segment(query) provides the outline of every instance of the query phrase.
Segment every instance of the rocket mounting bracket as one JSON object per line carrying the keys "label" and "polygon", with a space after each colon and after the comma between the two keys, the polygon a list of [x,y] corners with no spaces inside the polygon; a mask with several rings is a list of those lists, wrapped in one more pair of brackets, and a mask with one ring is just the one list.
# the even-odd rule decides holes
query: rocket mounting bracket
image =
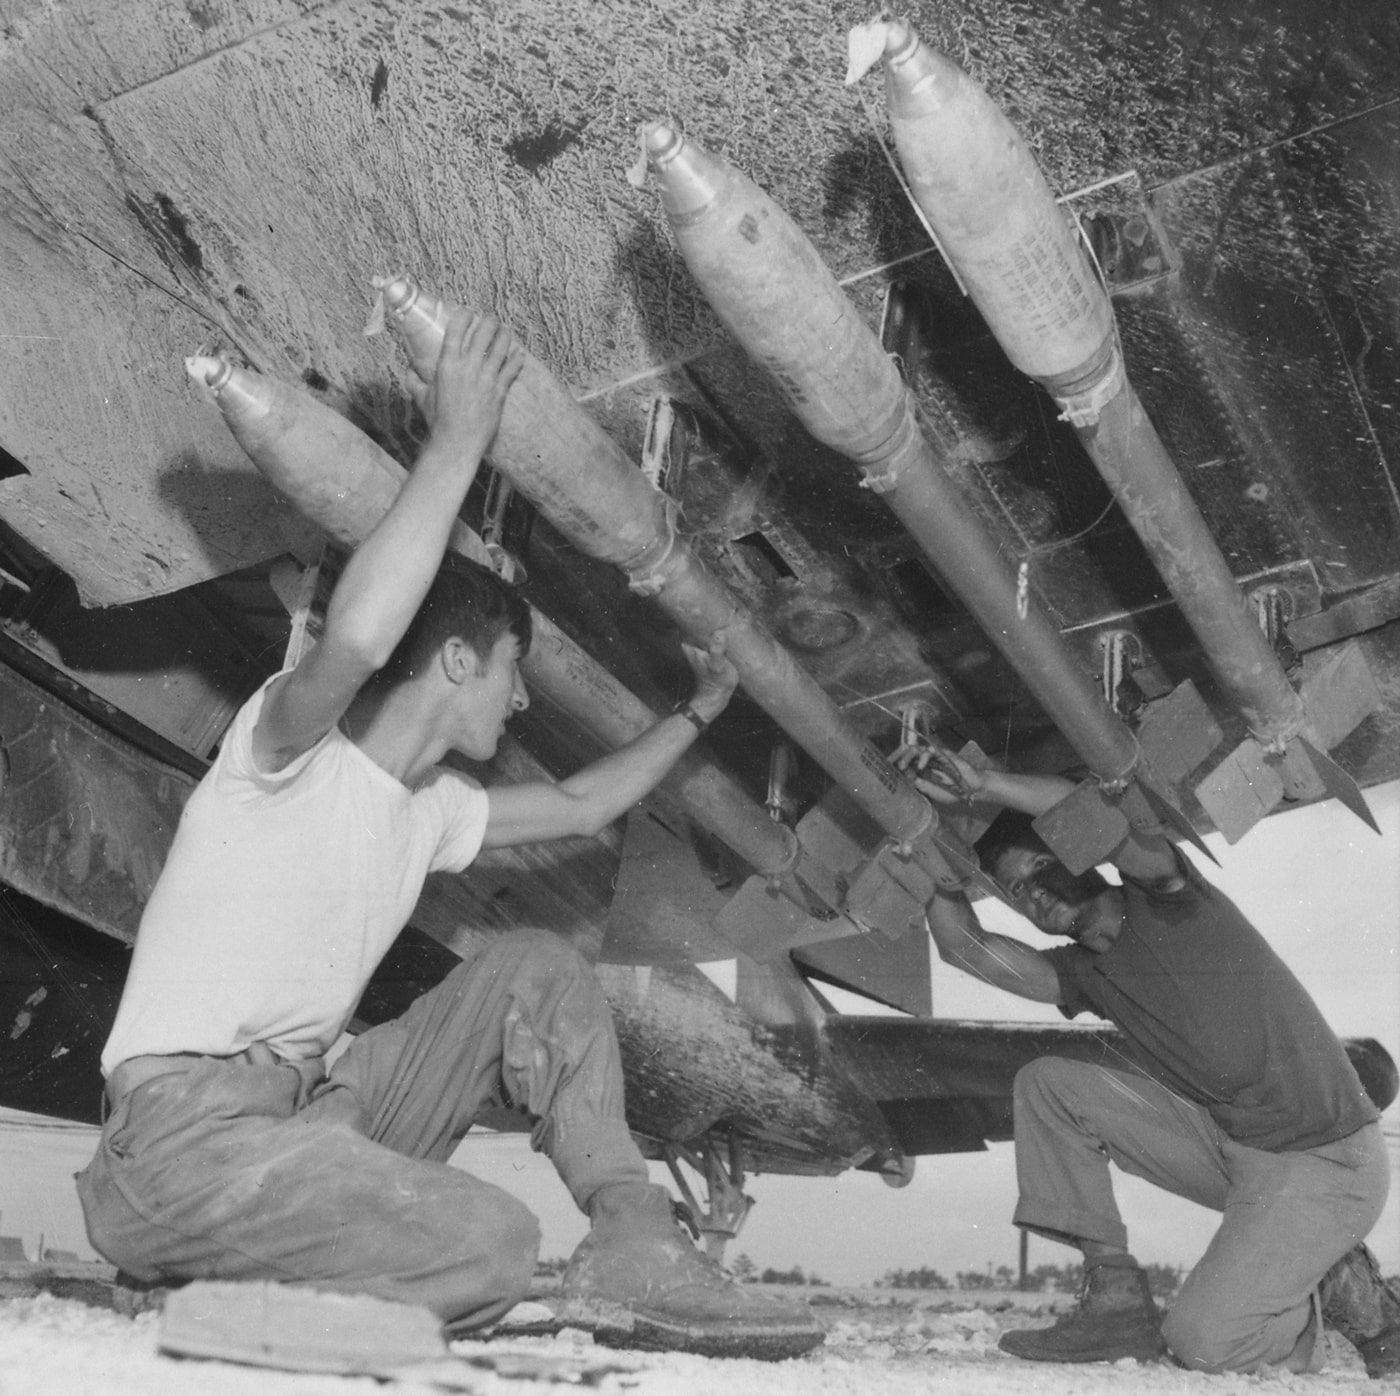
{"label": "rocket mounting bracket", "polygon": [[[713,1132],[706,1135],[700,1150],[684,1145],[663,1145],[663,1157],[702,1238],[707,1254],[721,1261],[725,1246],[736,1237],[754,1204],[754,1199],[743,1192],[744,1175],[741,1148],[737,1137],[731,1131],[721,1138]],[[680,1167],[682,1160],[705,1179],[707,1205],[702,1207]]]}

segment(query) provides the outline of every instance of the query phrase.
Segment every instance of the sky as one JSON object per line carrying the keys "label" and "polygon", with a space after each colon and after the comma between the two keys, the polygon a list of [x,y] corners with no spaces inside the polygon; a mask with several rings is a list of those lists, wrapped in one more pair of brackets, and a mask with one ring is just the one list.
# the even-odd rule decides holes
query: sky
{"label": "sky", "polygon": [[[1205,872],[1240,905],[1295,971],[1340,1036],[1376,1036],[1400,1062],[1400,782],[1368,790],[1367,799],[1383,830],[1380,838],[1333,801],[1269,817],[1232,848],[1214,836],[1207,840],[1222,866]],[[800,1267],[833,1283],[868,1284],[892,1270],[932,1267],[954,1281],[958,1272],[1018,1265],[1018,1232],[1009,1224],[1016,1191],[1010,1144],[979,1153],[921,1158],[909,1186],[893,1190],[872,1174],[850,1172],[834,1179],[750,1178],[745,1189],[758,1201],[729,1255],[747,1254],[760,1269]],[[22,1236],[32,1255],[42,1231],[47,1243],[90,1256],[70,1178],[92,1153],[97,1131],[0,1111],[0,1233]],[[587,1228],[545,1159],[530,1153],[524,1136],[472,1134],[459,1149],[455,1162],[515,1193],[541,1216],[544,1257],[567,1256]],[[1204,1248],[1215,1226],[1212,1213],[1120,1176],[1119,1201],[1139,1260],[1189,1267]],[[935,961],[933,991],[937,1016],[982,1020],[1063,1021],[1055,1009],[1005,995]],[[1394,1179],[1388,1208],[1368,1240],[1387,1273],[1400,1272],[1400,1106],[1385,1115]],[[1045,945],[1046,941],[998,903],[981,902],[991,928]],[[1030,1240],[1029,1265],[1074,1263],[1078,1253],[1035,1236]],[[846,995],[848,1011],[875,1012],[869,1004]],[[671,1181],[664,1167],[653,1165],[656,1181]]]}

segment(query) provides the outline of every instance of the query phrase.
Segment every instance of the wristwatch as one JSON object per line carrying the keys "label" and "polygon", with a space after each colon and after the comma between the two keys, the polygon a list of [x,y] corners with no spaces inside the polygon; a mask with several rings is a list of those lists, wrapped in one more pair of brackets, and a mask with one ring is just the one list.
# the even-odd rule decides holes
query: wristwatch
{"label": "wristwatch", "polygon": [[709,724],[695,709],[689,700],[684,700],[673,709],[673,714],[683,716],[692,723],[700,734],[705,734]]}

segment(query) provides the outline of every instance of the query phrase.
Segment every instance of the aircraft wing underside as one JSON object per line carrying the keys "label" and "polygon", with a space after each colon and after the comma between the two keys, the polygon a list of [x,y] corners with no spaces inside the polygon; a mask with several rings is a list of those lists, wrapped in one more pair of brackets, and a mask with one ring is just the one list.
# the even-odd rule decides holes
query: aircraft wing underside
{"label": "aircraft wing underside", "polygon": [[[627,1080],[630,1122],[645,1150],[655,1158],[720,1141],[750,1171],[830,1176],[852,1166],[889,1171],[907,1156],[975,1150],[1011,1137],[1011,1086],[1017,1069],[1036,1056],[1052,1054],[1122,1066],[1127,1061],[1113,1029],[828,1015],[815,1023],[761,1024],[693,970],[656,970],[640,977],[635,969],[603,966],[604,983],[614,1010]],[[127,957],[127,947],[17,893],[0,896],[0,1106],[99,1123],[101,1088],[98,1057],[115,1012]],[[358,1023],[365,1026],[397,1012],[457,961],[452,953],[421,933],[409,932],[396,945],[362,1001]],[[1382,1109],[1396,1094],[1396,1065],[1376,1042],[1365,1038],[1346,1043],[1365,1085]],[[524,1118],[495,1113],[480,1122],[495,1128],[527,1129]]]}

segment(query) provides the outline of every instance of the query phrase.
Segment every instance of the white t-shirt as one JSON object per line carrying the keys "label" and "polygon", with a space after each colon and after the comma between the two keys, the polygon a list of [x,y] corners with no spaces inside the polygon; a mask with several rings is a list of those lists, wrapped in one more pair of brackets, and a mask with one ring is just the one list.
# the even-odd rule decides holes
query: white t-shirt
{"label": "white t-shirt", "polygon": [[104,1074],[131,1056],[190,1052],[225,1056],[262,1041],[287,1061],[323,1055],[340,1035],[375,968],[411,914],[429,871],[465,869],[480,849],[487,820],[487,795],[477,782],[441,767],[412,792],[335,729],[285,769],[269,775],[255,767],[251,744],[266,685],[237,713],[215,762],[188,800],[162,873],[145,908],[119,1011],[102,1057]]}

